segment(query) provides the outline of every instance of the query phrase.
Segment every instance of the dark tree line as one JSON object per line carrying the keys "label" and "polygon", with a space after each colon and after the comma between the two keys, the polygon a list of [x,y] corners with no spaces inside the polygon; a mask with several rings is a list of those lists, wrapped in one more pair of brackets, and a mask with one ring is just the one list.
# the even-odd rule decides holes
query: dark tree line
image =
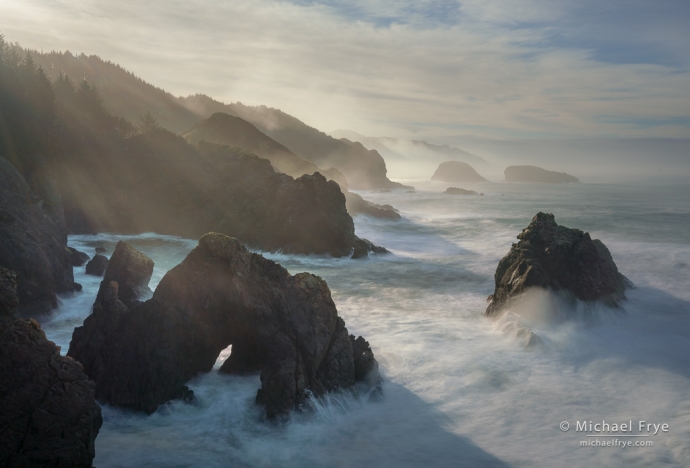
{"label": "dark tree line", "polygon": [[19,47],[7,43],[0,34],[0,157],[7,158],[24,176],[29,176],[41,167],[85,153],[101,152],[124,145],[124,141],[135,134],[160,129],[156,120],[150,113],[143,116],[139,125],[135,126],[125,119],[110,115],[106,109],[96,87],[86,81],[76,83],[62,73],[52,83],[44,69],[36,64],[29,53],[21,57]]}

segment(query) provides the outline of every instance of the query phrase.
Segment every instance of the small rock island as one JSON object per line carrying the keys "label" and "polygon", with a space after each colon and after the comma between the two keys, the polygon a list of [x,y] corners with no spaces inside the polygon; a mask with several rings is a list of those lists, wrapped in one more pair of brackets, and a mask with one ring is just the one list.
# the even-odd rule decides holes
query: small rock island
{"label": "small rock island", "polygon": [[[455,195],[480,195],[478,192],[471,190],[464,189],[455,187],[448,187],[444,193],[444,194]],[[483,193],[480,194],[483,195]]]}
{"label": "small rock island", "polygon": [[505,169],[504,173],[506,182],[519,182],[542,183],[576,183],[580,182],[578,178],[563,172],[550,171],[536,166],[525,165],[523,166],[510,166]]}
{"label": "small rock island", "polygon": [[608,249],[600,240],[591,238],[590,234],[577,229],[573,229],[558,225],[553,214],[538,212],[527,227],[517,236],[519,240],[500,261],[495,273],[495,292],[488,298],[489,304],[484,315],[494,317],[500,315],[503,310],[521,297],[529,288],[534,287],[567,292],[582,301],[601,301],[607,305],[615,307],[625,298],[625,289],[631,284],[618,270]]}
{"label": "small rock island", "polygon": [[448,161],[440,164],[431,179],[433,181],[456,183],[486,182],[488,180],[483,177],[473,168],[467,163],[459,161]]}

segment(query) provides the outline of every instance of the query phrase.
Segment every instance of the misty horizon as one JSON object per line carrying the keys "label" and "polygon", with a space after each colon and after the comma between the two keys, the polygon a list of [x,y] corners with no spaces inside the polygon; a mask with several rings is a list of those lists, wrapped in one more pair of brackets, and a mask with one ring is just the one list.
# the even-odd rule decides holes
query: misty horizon
{"label": "misty horizon", "polygon": [[[446,144],[496,160],[523,158],[528,150],[510,148],[510,144],[552,154],[554,169],[573,169],[564,163],[575,157],[611,158],[610,165],[626,162],[623,153],[632,152],[633,167],[654,160],[673,167],[661,176],[687,172],[690,161],[690,57],[683,45],[690,40],[682,19],[688,15],[688,6],[673,1],[655,2],[654,7],[617,1],[604,9],[585,2],[576,7],[566,2],[550,3],[533,1],[517,9],[502,1],[476,2],[430,1],[419,4],[279,2],[217,4],[209,0],[199,0],[170,8],[165,3],[123,4],[115,8],[88,1],[47,4],[37,0],[9,0],[0,7],[0,28],[7,40],[35,50],[94,54],[118,64],[143,79],[180,97],[201,92],[221,101],[275,107],[322,131],[349,130],[370,137],[386,137]],[[633,171],[633,179],[644,175],[644,167]],[[535,161],[549,161],[546,154],[536,154]],[[339,31],[336,41],[329,40],[330,31]],[[262,39],[256,42],[251,32],[258,32]]]}

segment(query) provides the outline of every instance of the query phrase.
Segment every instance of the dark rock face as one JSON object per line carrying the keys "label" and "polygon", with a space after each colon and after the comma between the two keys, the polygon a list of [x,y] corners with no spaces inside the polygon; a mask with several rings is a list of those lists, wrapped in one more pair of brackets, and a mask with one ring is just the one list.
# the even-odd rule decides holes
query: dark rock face
{"label": "dark rock face", "polygon": [[510,166],[505,169],[504,173],[506,182],[558,183],[576,183],[580,180],[570,174],[546,170],[535,166],[524,165],[526,166]]}
{"label": "dark rock face", "polygon": [[204,142],[194,147],[178,136],[159,130],[127,139],[128,150],[96,160],[85,159],[55,169],[63,183],[61,187],[69,203],[85,213],[99,231],[126,233],[154,232],[191,238],[197,238],[208,232],[220,232],[232,236],[253,247],[269,251],[281,250],[286,253],[327,254],[338,257],[348,256],[358,242],[353,222],[345,207],[345,198],[338,184],[316,173],[295,179],[285,174],[275,172],[270,162],[239,150]]}
{"label": "dark rock face", "polygon": [[35,316],[46,313],[57,306],[57,294],[80,290],[81,286],[74,282],[71,256],[67,249],[67,234],[63,218],[58,213],[61,208],[59,196],[49,186],[49,181],[45,178],[34,178],[34,184],[51,197],[45,199],[38,196],[33,192],[25,180],[8,161],[0,157],[0,264],[18,274],[19,281],[18,286],[19,310],[22,315]]}
{"label": "dark rock face", "polygon": [[351,258],[354,259],[367,258],[371,254],[386,254],[390,252],[386,249],[375,245],[368,240],[363,238],[358,240],[353,251]]}
{"label": "dark rock face", "polygon": [[382,205],[367,201],[359,195],[351,192],[346,192],[345,194],[347,211],[352,216],[362,214],[382,219],[397,220],[402,219],[399,213],[395,208],[388,204]]}
{"label": "dark rock face", "polygon": [[448,161],[440,164],[439,166],[431,178],[432,181],[438,181],[454,183],[460,183],[483,182],[488,181],[483,177],[478,172],[468,164],[464,162],[456,161]]}
{"label": "dark rock face", "polygon": [[[247,250],[236,239],[213,232],[202,237],[197,246],[184,261],[166,274],[150,300],[128,307],[118,297],[118,283],[103,281],[91,316],[75,330],[68,354],[83,363],[86,373],[95,380],[97,399],[107,403],[150,413],[163,403],[176,398],[193,399],[185,383],[196,374],[210,371],[221,351],[232,343],[232,354],[221,367],[224,373],[261,371],[262,388],[257,394],[257,402],[264,405],[268,418],[284,415],[305,401],[308,390],[318,397],[326,392],[350,387],[365,373],[378,375],[373,354],[364,340],[358,341],[359,356],[355,356],[352,342],[331,298],[329,288],[321,278],[305,273],[292,276],[281,266]],[[117,279],[127,284],[131,270],[124,261],[125,276]]]}
{"label": "dark rock face", "polygon": [[101,254],[96,254],[86,265],[85,273],[90,275],[97,276],[103,276],[105,273],[108,266],[109,259]]}
{"label": "dark rock face", "polygon": [[89,261],[90,257],[85,253],[72,248],[67,246],[67,249],[71,263],[73,267],[82,266]]}
{"label": "dark rock face", "polygon": [[135,305],[135,301],[151,292],[148,285],[152,275],[154,265],[153,261],[141,252],[135,249],[125,242],[121,241],[117,244],[113,254],[107,264],[107,268],[103,282],[107,284],[114,280],[118,285],[118,297],[125,305],[130,306]]}
{"label": "dark rock face", "polygon": [[0,466],[13,467],[91,467],[94,456],[94,442],[102,423],[100,407],[95,403],[93,382],[89,381],[78,362],[70,358],[61,356],[59,348],[47,340],[37,321],[17,319],[14,315],[20,302],[16,294],[17,276],[0,266],[0,393],[0,433],[2,440],[0,447]]}
{"label": "dark rock face", "polygon": [[589,233],[561,226],[556,223],[553,215],[539,212],[532,220],[528,227],[518,235],[519,243],[513,244],[509,253],[499,262],[495,275],[495,292],[489,299],[490,303],[484,315],[495,316],[507,305],[531,287],[537,287],[566,291],[583,301],[603,301],[609,305],[616,305],[625,298],[624,293],[628,281],[618,270],[609,251],[601,241],[591,239]]}
{"label": "dark rock face", "polygon": [[446,189],[445,194],[456,195],[480,195],[476,191],[468,190],[460,188],[454,187],[450,187]]}

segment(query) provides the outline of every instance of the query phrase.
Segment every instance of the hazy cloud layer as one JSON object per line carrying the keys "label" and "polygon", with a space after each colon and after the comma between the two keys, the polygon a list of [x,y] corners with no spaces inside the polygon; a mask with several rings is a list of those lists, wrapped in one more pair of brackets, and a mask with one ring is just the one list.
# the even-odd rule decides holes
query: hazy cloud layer
{"label": "hazy cloud layer", "polygon": [[9,39],[30,47],[96,54],[120,64],[150,82],[179,95],[202,92],[222,100],[276,106],[323,130],[350,129],[365,134],[448,141],[465,135],[486,138],[602,136],[623,137],[690,137],[690,2],[667,0],[557,1],[533,0],[514,2],[509,0],[323,1],[296,0],[291,2],[232,0],[108,2],[93,0],[3,0],[0,4],[0,31]]}

